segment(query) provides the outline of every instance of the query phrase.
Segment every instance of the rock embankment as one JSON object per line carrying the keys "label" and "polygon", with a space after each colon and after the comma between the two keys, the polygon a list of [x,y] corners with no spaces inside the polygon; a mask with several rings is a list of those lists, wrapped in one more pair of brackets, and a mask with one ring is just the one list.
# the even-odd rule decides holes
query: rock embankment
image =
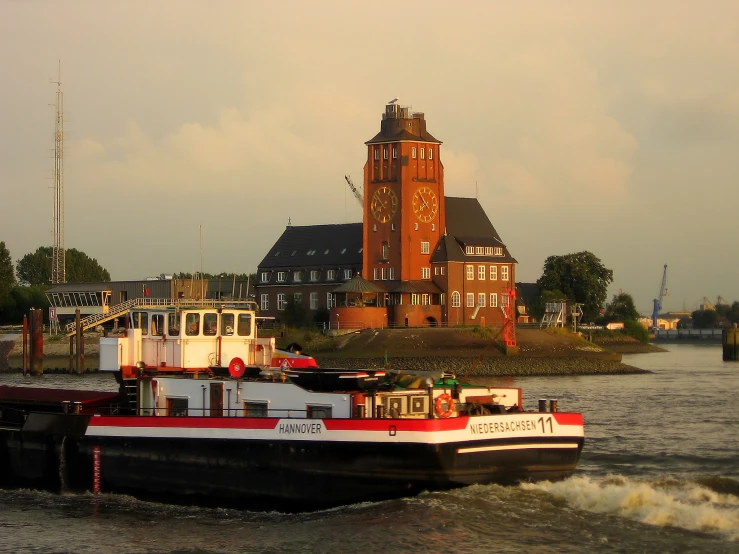
{"label": "rock embankment", "polygon": [[[389,369],[403,370],[444,371],[454,373],[458,376],[467,375],[473,377],[508,377],[543,376],[621,374],[631,374],[650,373],[649,371],[608,359],[593,357],[564,356],[552,357],[497,357],[483,358],[478,361],[470,357],[436,356],[432,357],[401,357],[388,359]],[[317,363],[323,367],[343,367],[356,369],[373,368],[379,369],[385,367],[385,360],[381,358],[324,358],[316,356]]]}

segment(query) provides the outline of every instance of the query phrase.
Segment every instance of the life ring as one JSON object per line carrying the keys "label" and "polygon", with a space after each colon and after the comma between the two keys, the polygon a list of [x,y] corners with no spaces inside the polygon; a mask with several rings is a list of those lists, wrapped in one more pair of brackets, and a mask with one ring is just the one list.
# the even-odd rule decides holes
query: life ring
{"label": "life ring", "polygon": [[192,334],[196,334],[198,331],[198,324],[196,323],[191,323],[189,327],[190,331]]}
{"label": "life ring", "polygon": [[[448,418],[452,415],[454,408],[454,401],[452,397],[447,393],[442,393],[436,400],[435,406],[436,412],[441,418]],[[444,411],[442,405],[445,400],[447,403],[447,409],[448,410]]]}

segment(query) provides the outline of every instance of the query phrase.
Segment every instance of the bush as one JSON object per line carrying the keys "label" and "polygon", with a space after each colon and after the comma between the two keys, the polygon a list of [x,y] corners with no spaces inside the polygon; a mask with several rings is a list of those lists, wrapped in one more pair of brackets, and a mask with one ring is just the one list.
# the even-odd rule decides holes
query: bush
{"label": "bush", "polygon": [[649,332],[642,324],[635,320],[631,319],[624,320],[624,334],[632,337],[638,340],[643,343],[649,343]]}

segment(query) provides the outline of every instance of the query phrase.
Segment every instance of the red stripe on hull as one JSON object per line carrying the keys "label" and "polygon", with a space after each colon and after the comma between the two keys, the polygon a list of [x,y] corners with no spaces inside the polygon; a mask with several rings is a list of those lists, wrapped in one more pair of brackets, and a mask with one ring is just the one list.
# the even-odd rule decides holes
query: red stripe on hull
{"label": "red stripe on hull", "polygon": [[188,428],[237,429],[275,429],[280,419],[275,418],[232,418],[178,417],[156,416],[99,416],[90,418],[89,427],[122,427]]}
{"label": "red stripe on hull", "polygon": [[582,414],[578,413],[566,413],[554,412],[552,414],[559,425],[568,425],[583,426],[583,419]]}
{"label": "red stripe on hull", "polygon": [[323,420],[325,428],[330,431],[379,431],[388,432],[388,426],[393,426],[399,431],[434,432],[460,430],[466,428],[469,417],[456,417],[458,418],[440,419],[327,419]]}

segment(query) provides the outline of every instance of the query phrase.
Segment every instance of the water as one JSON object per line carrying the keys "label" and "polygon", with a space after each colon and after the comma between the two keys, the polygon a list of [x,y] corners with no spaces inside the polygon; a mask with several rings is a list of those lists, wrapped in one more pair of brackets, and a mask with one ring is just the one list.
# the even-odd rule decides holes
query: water
{"label": "water", "polygon": [[[624,356],[625,363],[654,371],[643,375],[528,378],[504,381],[524,389],[525,405],[533,408],[539,398],[558,398],[561,410],[582,411],[586,424],[586,442],[577,475],[563,482],[523,485],[516,487],[476,486],[445,493],[429,493],[413,498],[351,506],[309,514],[288,514],[163,505],[119,495],[74,494],[61,496],[37,491],[0,491],[0,552],[230,553],[235,552],[447,552],[646,552],[739,552],[739,386],[739,363],[722,362],[720,346],[669,345],[670,352]],[[48,376],[33,380],[17,375],[2,375],[0,383],[116,390],[112,376]]]}

